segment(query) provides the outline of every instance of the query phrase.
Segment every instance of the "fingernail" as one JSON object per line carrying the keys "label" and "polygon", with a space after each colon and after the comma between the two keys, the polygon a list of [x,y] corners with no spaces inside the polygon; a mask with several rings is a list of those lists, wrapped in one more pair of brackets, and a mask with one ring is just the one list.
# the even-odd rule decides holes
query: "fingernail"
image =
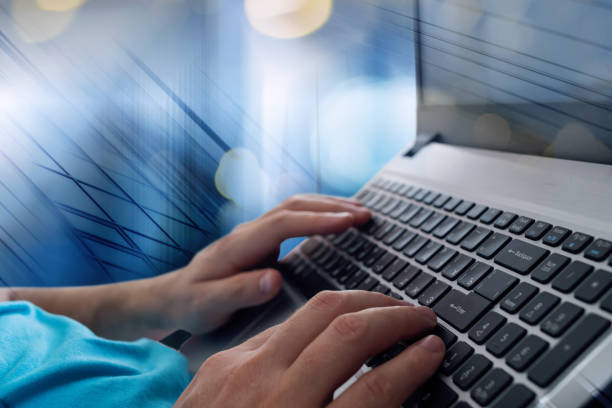
{"label": "fingernail", "polygon": [[416,311],[424,316],[429,320],[435,325],[437,323],[437,319],[435,314],[431,309],[427,307],[420,306],[415,308]]}
{"label": "fingernail", "polygon": [[434,335],[429,335],[423,339],[419,342],[419,346],[422,347],[428,351],[434,353],[439,353],[443,351],[444,347],[442,340],[438,337]]}
{"label": "fingernail", "polygon": [[272,292],[274,281],[273,272],[269,272],[271,271],[265,273],[263,277],[260,279],[259,284],[260,291],[265,294]]}

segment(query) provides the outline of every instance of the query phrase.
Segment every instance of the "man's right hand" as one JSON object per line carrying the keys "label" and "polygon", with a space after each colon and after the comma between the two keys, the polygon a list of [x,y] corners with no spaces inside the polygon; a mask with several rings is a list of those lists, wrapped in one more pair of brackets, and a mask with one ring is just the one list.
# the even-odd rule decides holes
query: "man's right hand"
{"label": "man's right hand", "polygon": [[444,356],[445,348],[440,338],[430,335],[415,342],[396,357],[362,376],[334,401],[333,392],[353,375],[368,358],[381,352],[401,340],[419,339],[437,325],[435,314],[429,308],[412,306],[404,302],[376,293],[357,291],[320,292],[285,322],[265,331],[236,347],[211,356],[201,367],[174,407],[309,407],[351,408],[358,407],[398,407],[436,371]]}

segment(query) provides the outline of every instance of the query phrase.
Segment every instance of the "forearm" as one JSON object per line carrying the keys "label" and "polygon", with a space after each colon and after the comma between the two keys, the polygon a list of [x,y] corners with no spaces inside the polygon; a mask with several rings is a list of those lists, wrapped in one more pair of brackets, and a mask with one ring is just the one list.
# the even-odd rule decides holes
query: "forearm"
{"label": "forearm", "polygon": [[4,295],[0,297],[11,301],[22,300],[30,301],[46,311],[56,314],[68,316],[84,324],[97,334],[104,337],[122,340],[129,340],[152,335],[155,330],[163,327],[164,323],[161,319],[161,314],[156,312],[157,307],[155,293],[156,289],[152,278],[134,281],[104,285],[79,287],[45,288],[34,288],[24,287],[5,289]]}

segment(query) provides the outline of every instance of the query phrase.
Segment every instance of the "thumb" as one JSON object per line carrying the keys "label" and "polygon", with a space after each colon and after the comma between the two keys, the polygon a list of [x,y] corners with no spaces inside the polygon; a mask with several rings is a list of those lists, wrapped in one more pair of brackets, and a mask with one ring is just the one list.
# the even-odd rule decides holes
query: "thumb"
{"label": "thumb", "polygon": [[218,300],[224,307],[227,311],[232,312],[247,307],[259,305],[267,302],[276,296],[280,290],[282,285],[282,278],[280,274],[276,269],[269,268],[259,270],[240,273],[227,278],[221,279],[207,283],[210,291],[214,293],[214,298]]}

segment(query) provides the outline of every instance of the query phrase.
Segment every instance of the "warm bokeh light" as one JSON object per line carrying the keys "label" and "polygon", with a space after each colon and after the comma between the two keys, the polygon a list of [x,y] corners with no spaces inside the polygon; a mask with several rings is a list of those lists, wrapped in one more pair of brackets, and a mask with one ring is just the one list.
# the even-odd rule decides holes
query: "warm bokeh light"
{"label": "warm bokeh light", "polygon": [[62,11],[50,11],[41,9],[36,0],[13,0],[12,5],[12,15],[15,29],[24,41],[32,43],[37,43],[47,41],[55,37],[64,31],[71,23],[74,17],[74,10]]}
{"label": "warm bokeh light", "polygon": [[544,154],[552,157],[557,156],[577,160],[588,160],[602,162],[608,162],[612,161],[612,151],[605,145],[601,141],[596,139],[588,128],[579,123],[572,122],[566,125],[560,130],[552,144],[545,150]]}
{"label": "warm bokeh light", "polygon": [[246,15],[252,27],[259,32],[272,37],[285,39],[303,37],[315,31],[325,24],[330,17],[333,5],[333,0],[245,0],[245,9]]}
{"label": "warm bokeh light", "polygon": [[475,142],[478,144],[492,148],[501,149],[507,147],[511,140],[512,132],[509,123],[504,118],[497,114],[487,113],[480,116],[476,121],[473,128],[473,134]]}
{"label": "warm bokeh light", "polygon": [[256,157],[250,150],[243,148],[236,148],[225,153],[220,160],[215,176],[215,184],[220,194],[233,201],[240,206],[256,206],[270,190],[271,183],[269,177],[261,167]]}
{"label": "warm bokeh light", "polygon": [[80,7],[87,0],[36,0],[36,3],[40,9],[48,11],[66,11],[74,9]]}

